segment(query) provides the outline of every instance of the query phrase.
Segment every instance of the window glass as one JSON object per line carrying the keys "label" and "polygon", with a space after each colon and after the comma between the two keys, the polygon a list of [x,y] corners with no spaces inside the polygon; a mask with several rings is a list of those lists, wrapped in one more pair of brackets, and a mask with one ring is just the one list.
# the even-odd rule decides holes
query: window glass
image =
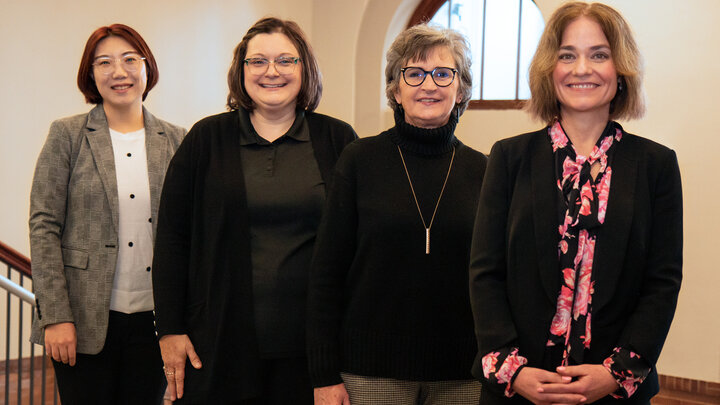
{"label": "window glass", "polygon": [[470,43],[473,61],[473,100],[524,100],[530,97],[528,81],[528,68],[544,28],[544,20],[533,0],[448,0],[443,3],[431,19],[429,23],[455,29],[467,37]]}
{"label": "window glass", "polygon": [[545,22],[541,13],[532,0],[523,0],[523,9],[521,25],[521,36],[520,67],[519,74],[519,90],[518,99],[530,99],[530,91],[528,81],[528,69],[531,61],[537,48],[540,38],[545,27]]}

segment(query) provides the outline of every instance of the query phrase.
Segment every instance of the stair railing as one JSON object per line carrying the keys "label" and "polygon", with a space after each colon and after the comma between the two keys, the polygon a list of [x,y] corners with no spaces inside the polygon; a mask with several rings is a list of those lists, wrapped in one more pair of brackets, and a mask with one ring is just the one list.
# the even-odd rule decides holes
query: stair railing
{"label": "stair railing", "polygon": [[[35,359],[36,345],[29,342],[28,337],[23,335],[23,331],[27,328],[27,315],[29,310],[30,320],[34,316],[35,306],[35,295],[25,288],[26,281],[32,279],[31,264],[29,259],[0,241],[0,260],[7,268],[5,274],[0,274],[0,297],[5,294],[5,335],[4,386],[4,404],[10,404],[11,392],[11,374],[17,376],[15,391],[17,398],[13,403],[22,404],[25,397],[30,405],[34,404],[38,399],[40,404],[46,405],[48,393],[48,379],[52,377],[52,404],[58,404],[57,391],[54,376],[54,372],[46,360],[46,353],[43,346],[41,358]],[[39,384],[36,383],[36,369],[38,360],[41,374]],[[14,354],[11,350],[13,335],[17,337]],[[29,346],[29,358],[23,357],[24,349]],[[23,388],[23,380],[29,380],[29,387]],[[25,378],[26,368],[29,376]],[[40,391],[36,392],[38,387]]]}

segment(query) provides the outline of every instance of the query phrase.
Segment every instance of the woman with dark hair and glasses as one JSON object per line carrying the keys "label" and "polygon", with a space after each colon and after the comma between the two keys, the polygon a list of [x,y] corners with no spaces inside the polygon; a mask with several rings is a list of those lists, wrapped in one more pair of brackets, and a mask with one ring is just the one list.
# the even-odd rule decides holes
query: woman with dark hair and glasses
{"label": "woman with dark hair and glasses", "polygon": [[300,27],[291,21],[265,17],[253,25],[236,48],[228,77],[230,92],[226,103],[231,111],[206,118],[195,124],[170,164],[162,194],[153,273],[157,326],[171,397],[181,403],[206,404],[311,404],[313,395],[305,355],[305,312],[309,266],[331,172],[342,149],[357,137],[351,127],[342,121],[313,112],[320,100],[322,89],[317,61]]}
{"label": "woman with dark hair and glasses", "polygon": [[467,276],[472,228],[487,157],[460,142],[453,134],[460,115],[465,111],[471,96],[471,58],[466,40],[457,32],[418,25],[400,34],[387,52],[386,95],[395,115],[395,126],[377,136],[359,140],[345,149],[336,168],[325,215],[319,231],[310,279],[308,327],[308,354],[316,404],[329,404],[477,404],[481,385],[471,377],[470,369],[476,348],[469,298]]}
{"label": "woman with dark hair and glasses", "polygon": [[53,362],[62,404],[115,403],[160,404],[165,384],[160,353],[153,323],[153,301],[151,278],[154,227],[163,179],[170,160],[185,134],[185,130],[154,117],[143,106],[143,102],[158,80],[158,69],[153,55],[143,38],[133,29],[120,23],[96,29],[87,41],[78,72],[78,86],[88,103],[97,104],[89,113],[68,117],[54,122],[38,159],[33,180],[30,205],[30,237],[34,287],[37,303],[31,339],[34,343],[43,344]]}

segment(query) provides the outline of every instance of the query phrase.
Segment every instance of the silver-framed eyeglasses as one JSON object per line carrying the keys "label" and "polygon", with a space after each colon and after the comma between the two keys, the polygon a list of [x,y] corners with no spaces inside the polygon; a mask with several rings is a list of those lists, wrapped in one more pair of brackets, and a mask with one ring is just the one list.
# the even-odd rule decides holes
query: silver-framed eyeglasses
{"label": "silver-framed eyeglasses", "polygon": [[405,82],[408,86],[415,87],[422,85],[428,73],[432,78],[433,82],[439,87],[447,87],[453,83],[457,70],[449,67],[437,67],[430,71],[427,71],[419,67],[407,67],[400,69]]}
{"label": "silver-framed eyeglasses", "polygon": [[117,64],[118,64],[127,72],[133,73],[140,69],[146,59],[140,55],[135,53],[128,53],[119,58],[113,58],[105,56],[96,58],[93,65],[98,72],[105,75],[109,75],[114,71]]}
{"label": "silver-framed eyeglasses", "polygon": [[272,61],[265,58],[255,57],[257,58],[248,58],[244,60],[244,62],[248,68],[249,72],[256,75],[264,74],[268,71],[270,64],[273,64],[277,72],[282,75],[292,74],[294,71],[296,66],[301,59],[298,57],[279,57]]}

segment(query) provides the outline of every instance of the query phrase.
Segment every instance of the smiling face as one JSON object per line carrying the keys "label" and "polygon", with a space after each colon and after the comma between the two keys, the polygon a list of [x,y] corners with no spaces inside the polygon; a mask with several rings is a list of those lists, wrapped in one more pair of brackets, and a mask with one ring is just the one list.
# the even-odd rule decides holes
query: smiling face
{"label": "smiling face", "polygon": [[610,103],[617,93],[618,78],[609,43],[599,24],[595,21],[586,17],[579,17],[571,22],[564,31],[553,76],[554,85],[562,116],[580,112],[584,113],[588,112],[602,114],[609,116]]}
{"label": "smiling face", "polygon": [[[448,121],[454,106],[459,102],[458,93],[459,80],[456,76],[451,85],[444,87],[437,86],[428,73],[422,84],[416,87],[409,86],[400,76],[398,89],[395,93],[395,101],[403,107],[406,122],[414,126],[424,128],[436,128],[445,125]],[[426,71],[431,71],[437,67],[443,67],[456,68],[456,64],[449,50],[445,47],[435,47],[428,52],[426,60],[422,61],[413,59],[407,62],[404,67],[419,67]]]}
{"label": "smiling face", "polygon": [[[279,74],[273,62],[269,66],[264,74],[252,74],[248,66],[244,65],[244,84],[247,94],[253,101],[257,110],[279,111],[295,109],[297,97],[301,87],[302,62],[298,62],[291,74]],[[262,58],[273,61],[280,57],[290,57],[295,58],[299,57],[299,52],[287,36],[281,33],[273,33],[267,34],[263,33],[255,36],[249,41],[245,58]]]}
{"label": "smiling face", "polygon": [[93,75],[96,86],[105,106],[117,109],[137,107],[142,104],[142,97],[147,85],[147,75],[146,66],[144,61],[135,72],[126,71],[118,60],[130,54],[139,55],[136,49],[129,44],[126,40],[118,36],[108,36],[99,42],[95,50],[94,59],[103,58],[110,58],[114,68],[107,75],[100,72],[96,65],[93,69]]}

